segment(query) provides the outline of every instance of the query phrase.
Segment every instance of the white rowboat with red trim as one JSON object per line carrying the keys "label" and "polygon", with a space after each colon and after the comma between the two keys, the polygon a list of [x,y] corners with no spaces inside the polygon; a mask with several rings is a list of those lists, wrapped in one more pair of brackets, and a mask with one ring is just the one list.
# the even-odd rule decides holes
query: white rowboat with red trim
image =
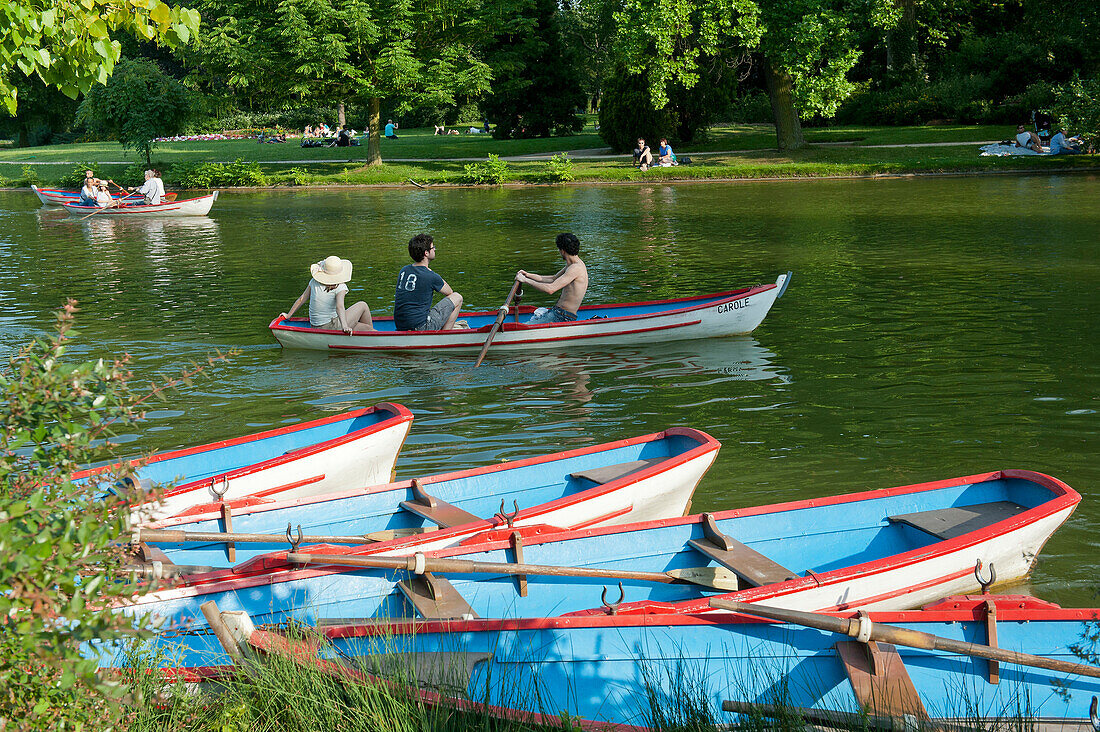
{"label": "white rowboat with red trim", "polygon": [[[285,530],[289,524],[306,534],[359,538],[357,545],[420,533],[416,541],[403,543],[405,553],[449,547],[510,522],[517,528],[549,523],[562,529],[615,525],[682,515],[687,511],[693,491],[717,455],[721,443],[705,433],[687,428],[672,428],[663,432],[530,458],[382,485],[362,485],[348,490],[301,498],[250,496],[236,500],[197,506],[179,515],[151,523],[135,534],[135,538],[154,537],[151,543],[176,565],[223,567],[288,547]],[[231,510],[233,532],[273,536],[273,542],[236,542],[230,562],[228,545],[194,535],[224,532],[224,508]],[[160,541],[146,530],[189,533]]]}
{"label": "white rowboat with red trim", "polygon": [[[908,609],[949,594],[978,590],[977,561],[1001,583],[1020,579],[1030,571],[1048,537],[1071,515],[1081,496],[1059,480],[1031,471],[1007,470],[957,479],[839,496],[626,525],[550,533],[529,526],[493,532],[450,547],[415,546],[420,538],[355,549],[323,545],[298,549],[292,564],[283,553],[266,556],[233,570],[190,577],[188,585],[138,595],[122,612],[165,622],[172,633],[161,638],[170,658],[179,654],[183,665],[196,665],[219,651],[199,608],[213,599],[222,610],[246,611],[259,624],[294,622],[320,624],[343,618],[422,618],[586,616],[605,613],[601,600],[621,617],[654,613],[708,613],[715,585],[690,580],[721,569],[732,575],[733,590],[722,597],[800,610],[823,611],[862,607],[885,610]],[[532,566],[600,571],[599,576],[533,571]],[[527,568],[521,578],[498,568],[520,557]],[[338,565],[365,559],[376,561],[376,568]],[[118,663],[113,651],[99,655],[103,665]],[[621,576],[623,597],[606,589],[617,582]],[[399,570],[392,562],[412,549]],[[482,573],[473,563],[494,564]],[[466,561],[446,570],[446,560]]]}
{"label": "white rowboat with red trim", "polygon": [[[404,406],[383,402],[374,406],[214,443],[153,454],[149,458],[124,461],[137,465],[136,480],[146,492],[163,487],[160,503],[146,502],[132,508],[133,524],[167,518],[197,505],[219,500],[232,501],[247,497],[291,499],[392,481],[397,456],[409,432],[414,415]],[[118,470],[118,463],[78,472],[73,479],[94,480],[97,475],[110,475]]]}
{"label": "white rowboat with red trim", "polygon": [[165,202],[156,205],[134,204],[125,204],[121,206],[102,208],[95,206],[88,206],[62,201],[61,205],[71,214],[85,216],[95,213],[97,217],[164,217],[203,216],[207,215],[218,196],[218,190],[208,195],[181,201]]}
{"label": "white rowboat with red trim", "polygon": [[[759,326],[775,302],[785,291],[791,276],[790,272],[779,276],[774,284],[758,285],[724,293],[671,300],[581,307],[576,321],[532,326],[525,323],[535,311],[531,306],[518,307],[506,320],[492,342],[493,352],[582,346],[633,345],[747,334]],[[440,331],[395,331],[393,318],[374,318],[375,330],[345,334],[339,331],[312,327],[306,318],[275,319],[268,325],[272,333],[284,348],[341,351],[413,351],[427,349],[454,351],[477,351],[482,348],[498,311],[461,313],[471,329]]]}

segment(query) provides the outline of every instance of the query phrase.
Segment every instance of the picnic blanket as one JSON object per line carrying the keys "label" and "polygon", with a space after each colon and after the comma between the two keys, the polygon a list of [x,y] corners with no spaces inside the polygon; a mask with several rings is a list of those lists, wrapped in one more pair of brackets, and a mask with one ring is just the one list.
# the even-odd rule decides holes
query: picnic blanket
{"label": "picnic blanket", "polygon": [[980,147],[980,156],[1023,156],[1050,155],[1045,147],[1044,152],[1040,153],[1031,149],[1018,147],[1014,145],[1001,143],[993,143]]}

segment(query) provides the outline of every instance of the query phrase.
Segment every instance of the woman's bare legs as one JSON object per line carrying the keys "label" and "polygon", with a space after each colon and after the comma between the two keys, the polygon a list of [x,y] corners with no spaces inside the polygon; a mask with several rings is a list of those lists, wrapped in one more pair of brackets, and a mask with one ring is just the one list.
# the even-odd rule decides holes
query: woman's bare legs
{"label": "woman's bare legs", "polygon": [[371,313],[367,304],[360,300],[350,307],[346,309],[346,322],[351,326],[354,331],[359,331],[374,330],[373,326]]}

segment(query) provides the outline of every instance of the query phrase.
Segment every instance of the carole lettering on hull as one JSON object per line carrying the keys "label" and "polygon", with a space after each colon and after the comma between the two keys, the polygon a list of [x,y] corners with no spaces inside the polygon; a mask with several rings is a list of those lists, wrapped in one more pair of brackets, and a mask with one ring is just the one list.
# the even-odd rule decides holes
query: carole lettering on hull
{"label": "carole lettering on hull", "polygon": [[717,307],[717,313],[720,314],[744,308],[749,306],[750,302],[749,298],[744,298],[739,300],[735,300],[722,304]]}

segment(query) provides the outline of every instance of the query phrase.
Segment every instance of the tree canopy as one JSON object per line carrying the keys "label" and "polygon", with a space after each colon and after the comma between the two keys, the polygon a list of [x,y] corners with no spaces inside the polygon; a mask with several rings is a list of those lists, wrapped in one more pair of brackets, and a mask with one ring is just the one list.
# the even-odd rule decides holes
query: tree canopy
{"label": "tree canopy", "polygon": [[15,75],[19,71],[26,77],[35,76],[74,99],[97,83],[104,84],[119,60],[121,45],[111,34],[119,32],[130,33],[140,38],[174,46],[187,43],[199,27],[199,13],[188,8],[171,7],[160,0],[22,0],[0,3],[0,101],[11,115],[16,114],[18,94]]}

